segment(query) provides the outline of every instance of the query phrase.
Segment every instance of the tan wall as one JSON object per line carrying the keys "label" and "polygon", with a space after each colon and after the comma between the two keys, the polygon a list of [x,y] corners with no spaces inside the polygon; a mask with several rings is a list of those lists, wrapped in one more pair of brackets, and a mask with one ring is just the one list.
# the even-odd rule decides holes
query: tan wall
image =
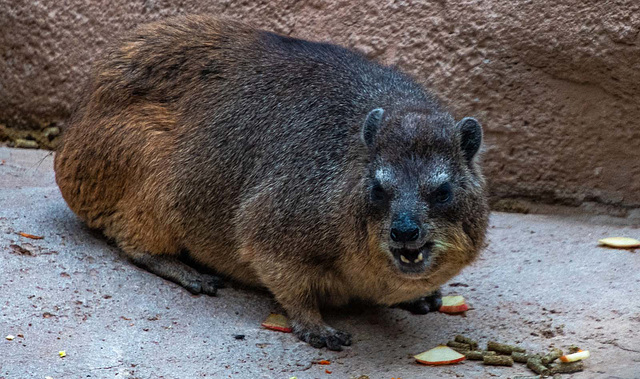
{"label": "tan wall", "polygon": [[415,76],[448,102],[457,117],[475,115],[486,127],[486,168],[493,194],[575,203],[591,201],[630,206],[640,206],[640,6],[638,1],[501,0],[357,1],[227,1],[166,1],[84,0],[49,1],[3,0],[0,5],[0,123],[13,127],[40,128],[52,121],[63,123],[87,75],[92,60],[112,37],[140,23],[182,13],[209,13],[237,18],[277,32],[352,46],[383,62],[397,65]]}

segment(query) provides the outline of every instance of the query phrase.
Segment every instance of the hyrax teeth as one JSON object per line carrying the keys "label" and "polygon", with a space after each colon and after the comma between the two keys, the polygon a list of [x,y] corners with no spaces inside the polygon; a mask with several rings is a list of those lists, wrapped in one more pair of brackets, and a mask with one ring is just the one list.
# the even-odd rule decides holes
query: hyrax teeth
{"label": "hyrax teeth", "polygon": [[402,262],[406,263],[410,263],[410,261],[403,255],[401,255],[400,258]]}
{"label": "hyrax teeth", "polygon": [[417,258],[417,259],[414,260],[414,263],[417,263],[423,260],[423,253],[420,253]]}

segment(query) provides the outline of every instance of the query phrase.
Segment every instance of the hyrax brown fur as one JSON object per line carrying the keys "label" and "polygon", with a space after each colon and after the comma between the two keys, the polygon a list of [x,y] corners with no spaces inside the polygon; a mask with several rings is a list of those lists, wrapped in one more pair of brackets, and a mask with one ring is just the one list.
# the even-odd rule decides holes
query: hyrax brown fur
{"label": "hyrax brown fur", "polygon": [[180,253],[187,250],[191,258],[224,276],[248,284],[268,288],[287,312],[297,336],[313,345],[337,350],[350,343],[350,335],[325,325],[318,308],[323,305],[342,305],[354,298],[386,305],[402,304],[416,311],[429,311],[426,297],[473,260],[483,245],[488,215],[484,183],[477,160],[482,137],[480,125],[470,117],[456,123],[434,97],[398,70],[371,62],[362,55],[334,45],[304,41],[254,29],[240,23],[190,15],[143,26],[127,36],[97,64],[88,91],[73,116],[55,160],[56,180],[69,207],[91,227],[101,229],[137,264],[196,293],[214,294],[220,283],[216,277],[202,275],[177,259]]}

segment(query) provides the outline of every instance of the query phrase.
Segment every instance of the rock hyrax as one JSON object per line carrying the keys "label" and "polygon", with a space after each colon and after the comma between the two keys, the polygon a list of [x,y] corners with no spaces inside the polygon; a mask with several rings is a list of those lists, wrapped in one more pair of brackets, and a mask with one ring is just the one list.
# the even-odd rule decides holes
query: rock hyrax
{"label": "rock hyrax", "polygon": [[289,315],[295,335],[314,346],[337,350],[350,343],[350,335],[324,324],[319,308],[323,305],[339,305],[358,299],[384,305],[400,304],[419,313],[429,311],[429,295],[474,259],[484,243],[488,214],[484,182],[477,159],[483,133],[477,121],[467,117],[456,123],[435,97],[399,70],[372,62],[362,55],[336,45],[305,41],[251,28],[244,24],[191,15],[145,25],[125,37],[97,63],[86,92],[72,118],[55,159],[56,180],[69,207],[92,228],[97,228],[113,239],[133,262],[196,293],[214,294],[221,283],[217,277],[202,275],[178,259],[181,252],[225,277],[270,290]]}

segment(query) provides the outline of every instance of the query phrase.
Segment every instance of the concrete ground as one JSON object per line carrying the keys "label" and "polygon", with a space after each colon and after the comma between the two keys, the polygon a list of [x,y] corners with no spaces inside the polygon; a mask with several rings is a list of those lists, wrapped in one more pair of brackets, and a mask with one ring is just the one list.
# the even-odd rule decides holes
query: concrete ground
{"label": "concrete ground", "polygon": [[[533,374],[520,363],[513,367],[489,367],[473,361],[442,367],[418,366],[411,357],[463,333],[485,344],[488,340],[517,343],[534,352],[575,344],[592,352],[583,372],[563,377],[582,378],[640,378],[640,254],[631,250],[616,250],[598,247],[597,239],[608,236],[640,237],[640,229],[599,218],[493,213],[488,248],[477,262],[442,288],[445,294],[463,294],[472,308],[463,317],[437,313],[419,316],[397,309],[359,307],[326,313],[328,323],[353,333],[355,343],[341,352],[313,349],[290,335],[263,329],[259,324],[276,306],[267,293],[231,287],[220,291],[218,297],[193,296],[181,288],[130,264],[99,235],[88,230],[67,208],[55,184],[51,156],[48,152],[0,148],[0,336],[15,335],[15,340],[0,339],[0,378],[201,378],[345,378],[367,375],[371,378],[507,378]],[[38,241],[20,236],[19,231],[45,237]],[[330,365],[314,364],[322,359],[331,361]],[[57,356],[64,349],[66,357]]]}

